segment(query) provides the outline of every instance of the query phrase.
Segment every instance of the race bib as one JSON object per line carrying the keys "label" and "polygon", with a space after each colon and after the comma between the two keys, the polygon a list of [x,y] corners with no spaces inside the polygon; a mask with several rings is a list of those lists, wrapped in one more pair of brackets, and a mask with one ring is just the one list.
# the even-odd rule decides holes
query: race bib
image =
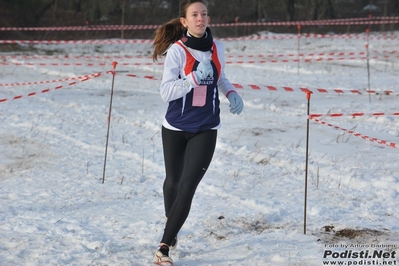
{"label": "race bib", "polygon": [[207,86],[199,86],[195,88],[194,87],[193,93],[193,97],[192,106],[195,106],[200,107],[204,106],[206,102]]}

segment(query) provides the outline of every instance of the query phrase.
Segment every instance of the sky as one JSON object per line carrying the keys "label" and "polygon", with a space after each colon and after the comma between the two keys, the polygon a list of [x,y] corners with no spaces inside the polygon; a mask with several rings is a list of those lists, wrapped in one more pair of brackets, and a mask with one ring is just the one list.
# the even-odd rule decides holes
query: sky
{"label": "sky", "polygon": [[[169,254],[177,265],[340,265],[396,265],[399,241],[398,212],[399,184],[398,147],[399,143],[398,98],[398,32],[382,34],[372,32],[369,39],[364,34],[330,35],[323,38],[260,32],[261,38],[221,40],[226,48],[226,74],[244,100],[245,108],[240,116],[230,114],[227,99],[221,94],[221,127],[213,160],[196,193],[190,214],[180,233],[178,247]],[[164,169],[160,129],[167,106],[160,98],[159,89],[163,69],[162,60],[157,65],[151,61],[151,42],[100,44],[48,44],[20,45],[16,51],[1,53],[0,90],[0,265],[151,265],[154,253],[161,238],[165,222],[162,193]],[[107,147],[106,143],[112,87],[113,94]],[[113,62],[117,62],[115,75],[110,74]],[[313,91],[308,101],[304,90]]]}

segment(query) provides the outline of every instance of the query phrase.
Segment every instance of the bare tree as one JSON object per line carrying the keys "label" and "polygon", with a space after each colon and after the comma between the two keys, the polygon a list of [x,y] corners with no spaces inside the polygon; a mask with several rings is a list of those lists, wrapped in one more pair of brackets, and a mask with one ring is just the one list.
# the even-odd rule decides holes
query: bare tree
{"label": "bare tree", "polygon": [[293,21],[295,16],[295,0],[286,0],[286,11],[287,11],[286,15],[286,19],[289,21]]}
{"label": "bare tree", "polygon": [[334,5],[332,0],[327,0],[327,11],[326,13],[328,18],[330,19],[334,19],[336,18],[335,14],[335,10]]}
{"label": "bare tree", "polygon": [[326,19],[334,19],[335,17],[334,5],[332,0],[311,0],[307,3],[309,4],[309,9],[312,10],[312,18],[313,20]]}

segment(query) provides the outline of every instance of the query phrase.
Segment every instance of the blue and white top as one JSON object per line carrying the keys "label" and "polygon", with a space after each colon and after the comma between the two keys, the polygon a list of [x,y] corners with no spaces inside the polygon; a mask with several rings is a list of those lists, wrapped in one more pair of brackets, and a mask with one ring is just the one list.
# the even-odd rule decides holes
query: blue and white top
{"label": "blue and white top", "polygon": [[[163,100],[169,104],[163,123],[163,127],[173,130],[184,131],[192,133],[196,133],[201,131],[220,128],[220,110],[219,91],[227,97],[229,93],[235,92],[235,89],[225,76],[224,71],[225,62],[224,59],[224,47],[220,42],[214,41],[212,50],[204,52],[187,47],[180,39],[168,49],[164,64],[164,70],[160,89],[160,93]],[[211,57],[214,73],[212,77],[208,77],[199,84],[206,87],[206,100],[204,106],[193,106],[193,89],[185,77],[197,69],[199,62],[207,60]]]}

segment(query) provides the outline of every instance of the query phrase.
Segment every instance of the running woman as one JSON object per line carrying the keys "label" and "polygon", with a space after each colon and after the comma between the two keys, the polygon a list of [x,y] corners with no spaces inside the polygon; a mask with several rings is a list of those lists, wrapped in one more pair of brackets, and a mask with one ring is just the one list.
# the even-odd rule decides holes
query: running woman
{"label": "running woman", "polygon": [[163,235],[153,260],[156,265],[173,265],[173,261],[169,255],[169,250],[174,249],[177,243],[177,235],[189,215],[193,197],[197,187],[210,165],[215,149],[217,137],[217,131],[220,127],[220,108],[219,93],[223,94],[230,101],[230,112],[234,114],[240,114],[244,106],[243,101],[225,75],[224,47],[221,43],[213,40],[212,33],[208,26],[210,19],[208,15],[207,2],[203,0],[182,0],[179,7],[180,17],[170,20],[155,31],[153,59],[157,61],[158,57],[166,55],[163,75],[160,87],[160,93],[163,100],[169,104],[162,126],[162,137],[165,169],[166,175],[163,186],[163,191],[166,222]]}

